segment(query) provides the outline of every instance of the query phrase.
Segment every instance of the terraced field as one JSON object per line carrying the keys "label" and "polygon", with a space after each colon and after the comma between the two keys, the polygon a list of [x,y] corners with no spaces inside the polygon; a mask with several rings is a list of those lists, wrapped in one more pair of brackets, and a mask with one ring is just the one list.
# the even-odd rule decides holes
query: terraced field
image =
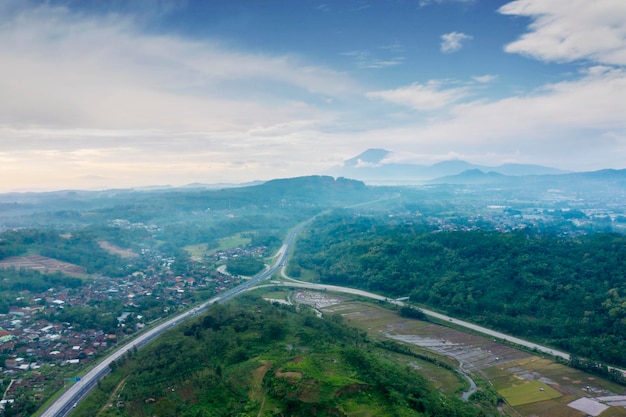
{"label": "terraced field", "polygon": [[[503,411],[512,416],[537,417],[583,417],[587,416],[612,417],[626,417],[626,388],[603,379],[565,366],[541,355],[535,355],[485,337],[466,333],[444,325],[403,318],[394,311],[376,303],[356,301],[348,296],[308,290],[296,290],[288,298],[295,303],[311,305],[322,314],[340,314],[353,325],[367,331],[370,336],[378,340],[391,339],[435,355],[446,358],[458,368],[478,379],[488,381],[505,401]],[[437,381],[442,389],[459,391],[460,382],[447,379],[443,373],[437,373],[424,364],[419,364],[433,381]]]}
{"label": "terraced field", "polygon": [[77,265],[38,255],[29,255],[25,256],[10,257],[0,261],[0,268],[31,269],[41,272],[53,273],[58,272],[72,276],[79,277],[87,277],[86,269]]}

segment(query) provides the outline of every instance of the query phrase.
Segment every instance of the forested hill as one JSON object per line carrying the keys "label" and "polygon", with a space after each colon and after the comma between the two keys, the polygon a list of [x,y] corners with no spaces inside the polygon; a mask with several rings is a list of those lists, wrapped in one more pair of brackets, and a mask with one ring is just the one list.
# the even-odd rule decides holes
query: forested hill
{"label": "forested hill", "polygon": [[[273,305],[262,299],[246,295],[223,305],[213,305],[206,314],[188,322],[116,364],[111,375],[99,383],[92,395],[80,404],[73,415],[80,417],[97,415],[131,417],[139,416],[178,417],[219,416],[408,416],[484,417],[499,415],[493,402],[462,402],[459,398],[442,396],[420,372],[392,360],[381,344],[374,343],[362,333],[341,323],[341,316],[327,316],[323,320],[304,308],[297,314],[295,307]],[[105,404],[115,398],[114,408]]]}
{"label": "forested hill", "polygon": [[[358,201],[373,195],[376,191],[366,186],[362,181],[343,178],[335,178],[328,176],[309,176],[307,177],[299,177],[287,179],[275,179],[254,187],[250,187],[246,190],[253,191],[257,190],[261,191],[263,198],[271,199],[284,198],[288,198],[300,201],[307,201],[328,204],[341,204],[354,200]],[[231,191],[243,191],[246,189],[239,189]]]}
{"label": "forested hill", "polygon": [[325,208],[343,206],[379,198],[385,189],[368,187],[360,181],[324,176],[310,176],[273,180],[257,185],[235,188],[213,189],[199,188],[169,188],[150,190],[134,190],[130,189],[95,191],[64,191],[41,193],[16,193],[0,195],[0,219],[5,225],[58,224],[70,224],[91,223],[115,219],[127,219],[131,221],[144,222],[166,220],[200,211],[241,210],[267,210],[290,208]]}
{"label": "forested hill", "polygon": [[583,357],[605,361],[613,365],[626,366],[626,237],[612,234],[597,234],[575,238],[548,236],[533,236],[523,231],[508,233],[480,231],[435,233],[426,226],[409,225],[387,225],[387,221],[368,218],[333,218],[325,217],[313,224],[308,235],[301,237],[298,243],[291,273],[298,275],[312,270],[321,282],[363,288],[397,297],[409,296],[412,301],[515,335],[547,343]]}

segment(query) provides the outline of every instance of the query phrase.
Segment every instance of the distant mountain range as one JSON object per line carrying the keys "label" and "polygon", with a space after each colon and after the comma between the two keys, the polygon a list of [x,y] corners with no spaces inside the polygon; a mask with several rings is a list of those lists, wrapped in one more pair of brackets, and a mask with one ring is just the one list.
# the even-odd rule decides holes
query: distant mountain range
{"label": "distant mountain range", "polygon": [[553,168],[539,165],[525,164],[503,164],[495,167],[479,165],[460,160],[452,160],[440,162],[433,165],[405,164],[384,161],[392,153],[384,149],[369,149],[356,157],[346,160],[342,166],[333,167],[325,173],[337,177],[345,177],[360,180],[372,184],[395,184],[424,183],[439,178],[459,175],[468,171],[477,171],[482,173],[499,174],[505,176],[552,175],[564,174],[568,172]]}
{"label": "distant mountain range", "polygon": [[476,169],[471,169],[455,175],[441,177],[428,181],[430,184],[453,184],[476,185],[508,186],[531,185],[550,185],[554,187],[573,188],[580,188],[588,186],[619,187],[623,189],[626,188],[626,169],[619,170],[609,169],[587,172],[565,173],[557,175],[504,175],[500,173],[492,171],[486,172]]}

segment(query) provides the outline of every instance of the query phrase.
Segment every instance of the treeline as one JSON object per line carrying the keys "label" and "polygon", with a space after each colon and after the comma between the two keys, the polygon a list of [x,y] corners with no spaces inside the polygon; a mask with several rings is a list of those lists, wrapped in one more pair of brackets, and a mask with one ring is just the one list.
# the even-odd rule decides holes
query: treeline
{"label": "treeline", "polygon": [[264,269],[264,264],[261,259],[249,256],[243,256],[241,257],[233,258],[228,260],[226,264],[228,272],[235,275],[248,276],[253,276],[260,272]]}
{"label": "treeline", "polygon": [[574,238],[538,235],[532,231],[505,233],[481,231],[457,232],[436,232],[425,226],[412,224],[391,224],[385,219],[355,218],[345,215],[340,217],[320,219],[311,228],[310,232],[299,240],[294,258],[295,268],[313,271],[321,282],[357,287],[398,297],[409,296],[412,301],[516,335],[551,344],[580,356],[626,367],[626,237],[612,234],[596,234]]}
{"label": "treeline", "polygon": [[295,307],[273,305],[259,298],[246,295],[223,305],[215,305],[204,315],[171,331],[142,350],[133,352],[113,365],[112,375],[99,383],[98,388],[75,412],[77,416],[90,416],[104,404],[117,385],[116,407],[106,407],[103,416],[152,416],[163,417],[308,415],[323,416],[346,416],[349,408],[353,414],[360,409],[382,416],[435,416],[462,417],[499,415],[495,407],[463,402],[457,398],[442,396],[427,379],[414,370],[382,357],[380,346],[370,341],[364,333],[343,324],[340,316],[328,316],[322,320],[306,309],[296,314]]}
{"label": "treeline", "polygon": [[65,234],[55,229],[24,229],[2,233],[0,237],[0,260],[9,256],[23,255],[26,251],[84,267],[87,273],[98,273],[110,276],[123,276],[125,263],[119,256],[108,253],[99,246],[96,237],[87,231],[75,231]]}
{"label": "treeline", "polygon": [[[304,218],[302,213],[287,213],[277,212],[270,215],[263,215],[257,214],[225,219],[217,221],[209,219],[198,221],[178,222],[165,225],[157,232],[155,237],[159,240],[164,241],[173,246],[182,246],[198,244],[207,244],[210,249],[218,246],[218,240],[235,234],[244,232],[253,239],[252,244],[275,247],[280,246],[281,240],[278,236],[285,234],[288,228],[296,224]],[[307,211],[307,215],[314,215]]]}

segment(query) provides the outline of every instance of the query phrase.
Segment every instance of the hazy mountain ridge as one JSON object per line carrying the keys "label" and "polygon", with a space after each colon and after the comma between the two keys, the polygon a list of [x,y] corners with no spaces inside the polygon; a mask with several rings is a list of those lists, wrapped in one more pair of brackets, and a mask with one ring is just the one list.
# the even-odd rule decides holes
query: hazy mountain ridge
{"label": "hazy mountain ridge", "polygon": [[[377,198],[382,191],[366,186],[363,182],[344,178],[334,178],[330,176],[308,176],[295,178],[275,179],[255,185],[214,189],[195,187],[144,189],[121,189],[97,191],[62,191],[38,193],[20,193],[0,194],[0,220],[4,220],[15,226],[14,220],[21,218],[19,224],[30,223],[34,220],[29,216],[40,216],[36,223],[45,220],[49,222],[61,221],[68,216],[79,223],[86,223],[104,219],[126,218],[128,213],[141,214],[135,221],[146,221],[152,219],[175,216],[181,213],[198,212],[209,210],[227,210],[245,208],[302,206],[313,207],[333,207],[354,204]],[[88,217],[83,214],[89,212]]]}
{"label": "hazy mountain ridge", "polygon": [[626,169],[619,170],[609,169],[586,172],[569,173],[557,175],[528,175],[520,176],[506,175],[492,171],[485,172],[478,169],[471,169],[455,175],[445,176],[429,181],[429,183],[438,184],[484,184],[510,186],[525,185],[547,185],[571,187],[581,187],[587,185],[617,186],[626,187]]}
{"label": "hazy mountain ridge", "polygon": [[555,168],[532,164],[522,164],[508,163],[493,167],[475,164],[461,160],[453,160],[443,161],[429,166],[419,164],[397,163],[386,160],[391,154],[389,150],[375,148],[367,150],[357,156],[344,161],[343,165],[334,167],[328,170],[327,174],[352,178],[372,183],[391,183],[395,181],[399,183],[406,183],[410,182],[417,183],[424,182],[443,177],[457,175],[469,170],[479,170],[483,172],[492,172],[504,175],[515,176],[540,175],[556,175],[563,174],[567,172]]}

